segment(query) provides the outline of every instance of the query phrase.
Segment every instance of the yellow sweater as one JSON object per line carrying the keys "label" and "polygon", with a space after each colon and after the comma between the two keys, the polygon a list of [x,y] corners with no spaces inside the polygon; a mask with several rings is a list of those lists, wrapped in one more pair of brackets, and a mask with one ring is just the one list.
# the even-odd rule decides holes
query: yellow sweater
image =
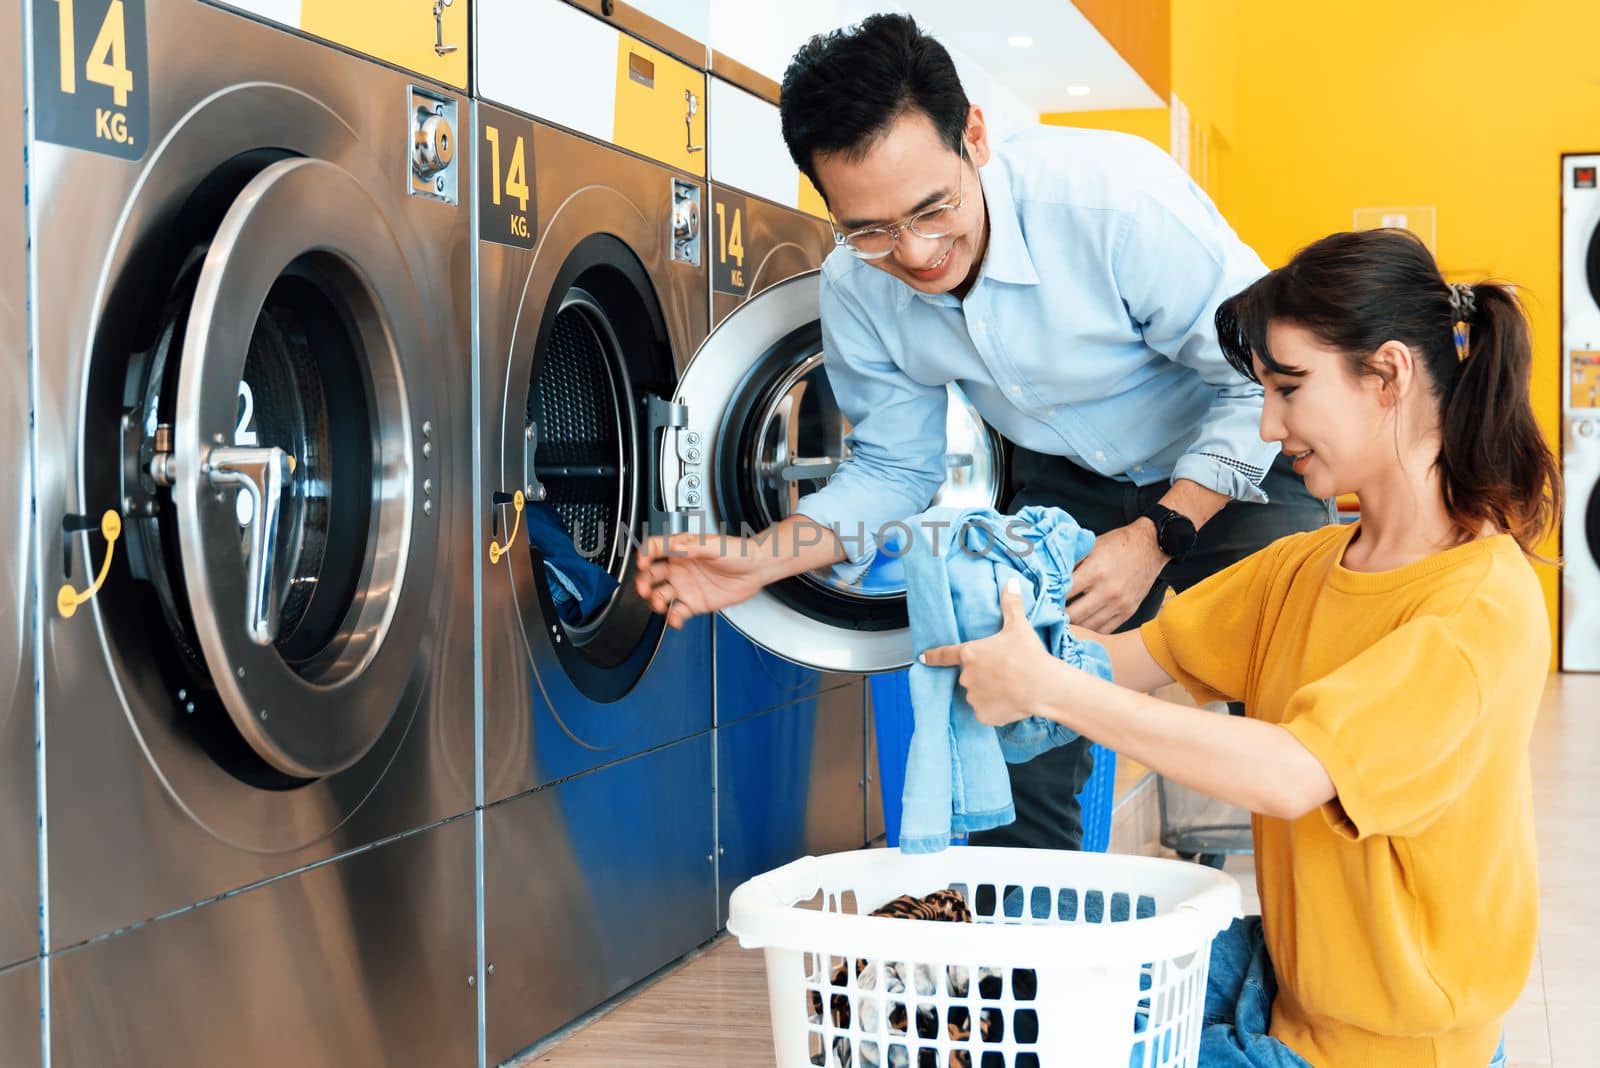
{"label": "yellow sweater", "polygon": [[1200,701],[1244,700],[1249,715],[1289,729],[1324,765],[1338,793],[1333,802],[1293,822],[1256,815],[1253,830],[1265,938],[1280,983],[1270,1033],[1319,1068],[1484,1068],[1494,1053],[1504,1015],[1522,993],[1537,944],[1537,879],[1528,747],[1546,678],[1549,653],[1548,621],[1535,573],[1509,535],[1475,541],[1393,571],[1362,574],[1341,565],[1357,526],[1332,527],[1283,539],[1169,602],[1141,634],[1153,657]]}

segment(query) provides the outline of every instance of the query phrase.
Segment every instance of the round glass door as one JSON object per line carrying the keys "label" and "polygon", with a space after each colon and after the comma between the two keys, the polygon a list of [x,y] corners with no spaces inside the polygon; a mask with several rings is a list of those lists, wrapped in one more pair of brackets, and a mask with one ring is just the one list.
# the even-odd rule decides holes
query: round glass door
{"label": "round glass door", "polygon": [[1590,489],[1585,521],[1587,545],[1591,560],[1595,566],[1600,567],[1600,479]]}
{"label": "round glass door", "polygon": [[[726,466],[738,472],[725,510],[727,517],[761,531],[795,514],[800,500],[825,486],[838,466],[849,456],[848,439],[852,426],[840,409],[826,374],[819,325],[813,322],[777,344],[751,379],[770,376],[770,386],[754,394],[746,411],[735,411],[732,418],[745,432],[722,437]],[[999,490],[998,441],[958,387],[948,387],[945,470],[948,474],[930,506],[982,507],[994,505]],[[850,603],[878,602],[874,619],[898,625],[900,617],[880,610],[898,605],[906,592],[902,571],[893,552],[883,554],[860,583],[848,584],[831,567],[812,571],[796,580],[841,601],[834,610],[843,620],[855,615]],[[788,584],[778,592],[793,595],[799,592]]]}
{"label": "round glass door", "polygon": [[1586,261],[1586,274],[1589,293],[1596,307],[1600,309],[1600,222],[1597,222],[1588,242]]}
{"label": "round glass door", "polygon": [[[818,276],[814,271],[784,282],[751,299],[712,333],[685,374],[677,398],[690,412],[686,434],[706,443],[710,464],[704,477],[711,490],[699,510],[685,509],[690,528],[734,534],[759,532],[795,513],[799,500],[825,485],[848,455],[849,422],[840,409],[826,376],[817,299]],[[825,670],[868,672],[898,669],[911,661],[903,572],[891,545],[857,585],[843,582],[831,567],[777,583],[745,603],[724,610],[723,616],[752,640],[789,659]],[[945,480],[930,506],[991,507],[997,502],[1002,480],[1000,443],[958,388],[947,389]],[[703,476],[673,463],[668,446],[662,465],[684,483]]]}
{"label": "round glass door", "polygon": [[[632,250],[618,238],[579,218],[574,243],[567,249],[549,233],[527,282],[506,373],[497,536],[516,546],[508,561],[525,640],[536,663],[553,656],[569,680],[590,700],[609,704],[630,692],[649,665],[661,640],[662,622],[633,591],[634,545],[646,535],[651,510],[648,489],[649,398],[669,394],[674,376],[665,322],[649,276]],[[519,489],[525,502],[519,517],[509,505]]]}
{"label": "round glass door", "polygon": [[155,344],[132,368],[140,395],[124,433],[124,483],[130,490],[129,542],[136,575],[149,581],[178,650],[177,697],[191,717],[213,705],[225,712],[227,726],[197,726],[193,733],[228,767],[246,766],[241,750],[281,778],[260,775],[258,784],[281,786],[334,774],[354,764],[379,740],[394,713],[422,632],[427,596],[408,596],[408,562],[430,556],[437,541],[430,475],[435,429],[407,389],[407,363],[426,337],[416,289],[378,207],[350,174],[323,161],[289,157],[263,166],[237,191],[209,242],[192,253],[164,307]]}

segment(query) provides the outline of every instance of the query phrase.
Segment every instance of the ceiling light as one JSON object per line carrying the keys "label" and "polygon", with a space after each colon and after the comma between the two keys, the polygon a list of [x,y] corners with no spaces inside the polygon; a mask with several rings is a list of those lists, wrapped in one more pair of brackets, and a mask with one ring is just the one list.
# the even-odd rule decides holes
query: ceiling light
{"label": "ceiling light", "polygon": [[1027,48],[1033,46],[1033,37],[1025,35],[1016,35],[1008,37],[1008,44],[1013,47],[1018,48]]}
{"label": "ceiling light", "polygon": [[1090,86],[1080,85],[1074,85],[1067,88],[1068,95],[1074,97],[1081,97],[1089,95],[1091,91]]}

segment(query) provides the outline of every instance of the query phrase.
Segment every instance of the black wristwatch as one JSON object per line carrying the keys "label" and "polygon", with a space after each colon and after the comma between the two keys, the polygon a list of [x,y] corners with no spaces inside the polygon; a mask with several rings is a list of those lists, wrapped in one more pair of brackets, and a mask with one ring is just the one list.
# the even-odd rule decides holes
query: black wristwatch
{"label": "black wristwatch", "polygon": [[1147,508],[1141,515],[1151,520],[1156,529],[1158,548],[1172,560],[1180,560],[1193,548],[1197,535],[1197,530],[1190,518],[1158,502]]}

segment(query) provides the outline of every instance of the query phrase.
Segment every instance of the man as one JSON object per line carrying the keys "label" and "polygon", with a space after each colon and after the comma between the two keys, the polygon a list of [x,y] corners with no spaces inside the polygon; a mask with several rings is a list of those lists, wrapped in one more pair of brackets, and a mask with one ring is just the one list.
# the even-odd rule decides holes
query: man
{"label": "man", "polygon": [[[1264,266],[1170,158],[1141,139],[1110,133],[1037,127],[991,144],[981,109],[969,103],[948,53],[905,16],[881,15],[805,44],[786,73],[781,98],[783,133],[796,164],[822,192],[841,243],[823,267],[820,295],[827,372],[836,398],[851,423],[851,455],[822,490],[802,499],[772,538],[652,541],[640,555],[638,590],[672,625],[745,599],[770,582],[831,564],[858,578],[876,553],[871,532],[924,510],[942,482],[947,382],[957,382],[991,425],[1015,445],[1009,512],[1030,505],[1060,506],[1099,538],[1074,573],[1068,608],[1074,623],[1105,633],[1151,619],[1168,588],[1183,589],[1282,536],[1332,521],[1331,503],[1312,498],[1273,446],[1260,439],[1261,389],[1228,368],[1214,334],[1216,305],[1264,273]],[[1078,849],[1082,836],[1076,795],[1090,772],[1089,742],[1082,740],[1010,768],[1017,822],[973,837],[972,843]]]}

